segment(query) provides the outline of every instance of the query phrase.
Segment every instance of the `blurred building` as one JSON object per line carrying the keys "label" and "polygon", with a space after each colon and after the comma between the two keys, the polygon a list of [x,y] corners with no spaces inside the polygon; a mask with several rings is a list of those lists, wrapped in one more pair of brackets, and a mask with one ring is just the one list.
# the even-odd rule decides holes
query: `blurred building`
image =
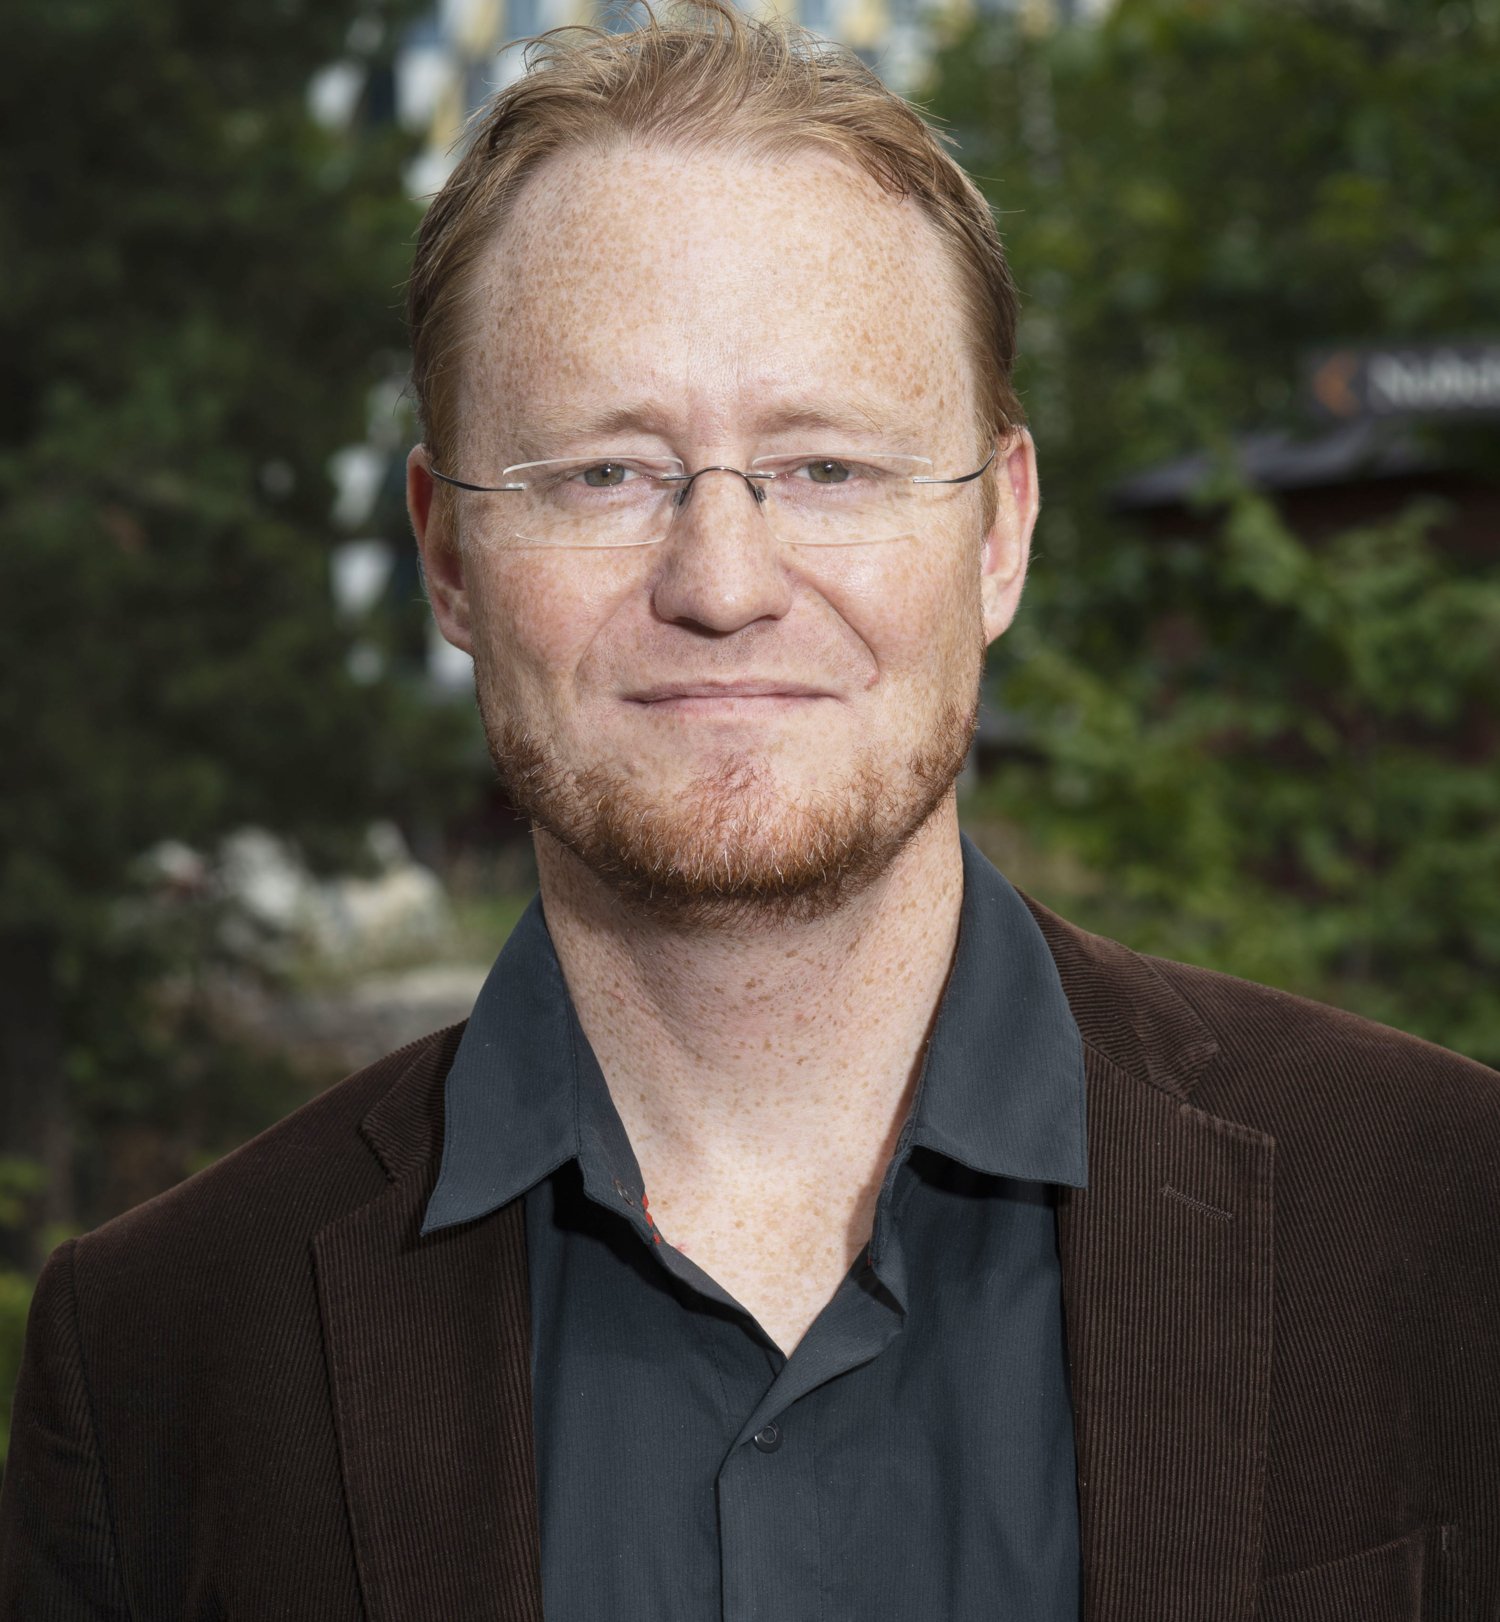
{"label": "blurred building", "polygon": [[[1443,433],[1410,418],[1382,421],[1363,417],[1314,434],[1278,429],[1242,434],[1230,446],[1234,468],[1244,482],[1270,500],[1289,529],[1312,546],[1346,530],[1392,522],[1420,498],[1437,502],[1437,514],[1429,535],[1435,545],[1467,562],[1493,559],[1500,530],[1500,487],[1488,472],[1484,443],[1449,423]],[[1111,492],[1112,507],[1138,521],[1149,534],[1165,540],[1206,540],[1215,534],[1223,513],[1199,498],[1221,466],[1209,453],[1197,452],[1143,469],[1118,483]]]}
{"label": "blurred building", "polygon": [[[435,9],[409,31],[395,61],[395,114],[406,127],[425,133],[425,149],[408,176],[414,195],[428,195],[440,187],[454,162],[454,149],[468,117],[488,96],[523,72],[523,54],[514,43],[553,27],[586,22],[624,31],[635,24],[637,7],[598,0],[439,0]],[[778,0],[753,0],[744,8],[755,14],[781,13],[816,33],[851,47],[899,92],[917,93],[935,46],[944,33],[976,10],[1020,13],[1033,27],[1044,28],[1098,14],[1111,0]]]}

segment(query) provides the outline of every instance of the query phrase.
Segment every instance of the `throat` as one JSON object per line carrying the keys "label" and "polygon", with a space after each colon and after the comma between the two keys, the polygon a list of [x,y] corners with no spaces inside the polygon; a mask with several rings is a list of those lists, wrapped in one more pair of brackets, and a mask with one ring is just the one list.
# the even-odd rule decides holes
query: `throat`
{"label": "throat", "polygon": [[789,1357],[867,1247],[879,1185],[878,1177],[874,1186],[838,1196],[827,1190],[812,1206],[791,1207],[772,1198],[746,1199],[740,1191],[724,1191],[721,1197],[694,1201],[652,1194],[652,1211],[665,1243],[673,1244],[745,1309],[781,1351]]}

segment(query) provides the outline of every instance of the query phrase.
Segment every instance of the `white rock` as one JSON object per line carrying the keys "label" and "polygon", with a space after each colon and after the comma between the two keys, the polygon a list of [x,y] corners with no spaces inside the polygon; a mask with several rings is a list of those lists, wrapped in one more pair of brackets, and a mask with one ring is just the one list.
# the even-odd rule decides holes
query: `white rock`
{"label": "white rock", "polygon": [[283,841],[263,828],[250,826],[231,833],[220,844],[216,867],[219,884],[226,898],[259,924],[273,931],[296,934],[306,927],[317,887],[304,865]]}

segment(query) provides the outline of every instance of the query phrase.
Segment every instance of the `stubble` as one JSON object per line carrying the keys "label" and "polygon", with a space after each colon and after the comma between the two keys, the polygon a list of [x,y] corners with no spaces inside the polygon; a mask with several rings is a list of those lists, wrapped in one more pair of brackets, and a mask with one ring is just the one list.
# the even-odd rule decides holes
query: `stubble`
{"label": "stubble", "polygon": [[677,788],[655,790],[639,776],[601,765],[581,770],[566,766],[542,735],[511,718],[483,680],[476,684],[490,755],[502,785],[516,808],[573,855],[605,885],[680,929],[751,928],[826,917],[878,877],[939,808],[963,767],[978,721],[978,678],[971,698],[945,700],[923,737],[904,755],[880,760],[863,757],[845,777],[810,795],[792,796],[764,755],[743,750]]}

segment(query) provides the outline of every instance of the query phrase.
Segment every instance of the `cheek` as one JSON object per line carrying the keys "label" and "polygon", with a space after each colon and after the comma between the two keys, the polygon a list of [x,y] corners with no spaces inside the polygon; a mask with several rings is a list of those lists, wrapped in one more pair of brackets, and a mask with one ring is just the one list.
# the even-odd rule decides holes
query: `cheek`
{"label": "cheek", "polygon": [[804,574],[873,655],[872,682],[946,687],[955,678],[955,660],[966,668],[973,661],[981,636],[978,544],[969,550],[953,538],[934,536],[909,543],[831,550],[808,561]]}
{"label": "cheek", "polygon": [[476,606],[482,652],[490,676],[509,688],[553,689],[569,683],[631,590],[639,590],[640,561],[622,550],[618,553],[577,553],[541,548],[492,553],[482,559]]}

